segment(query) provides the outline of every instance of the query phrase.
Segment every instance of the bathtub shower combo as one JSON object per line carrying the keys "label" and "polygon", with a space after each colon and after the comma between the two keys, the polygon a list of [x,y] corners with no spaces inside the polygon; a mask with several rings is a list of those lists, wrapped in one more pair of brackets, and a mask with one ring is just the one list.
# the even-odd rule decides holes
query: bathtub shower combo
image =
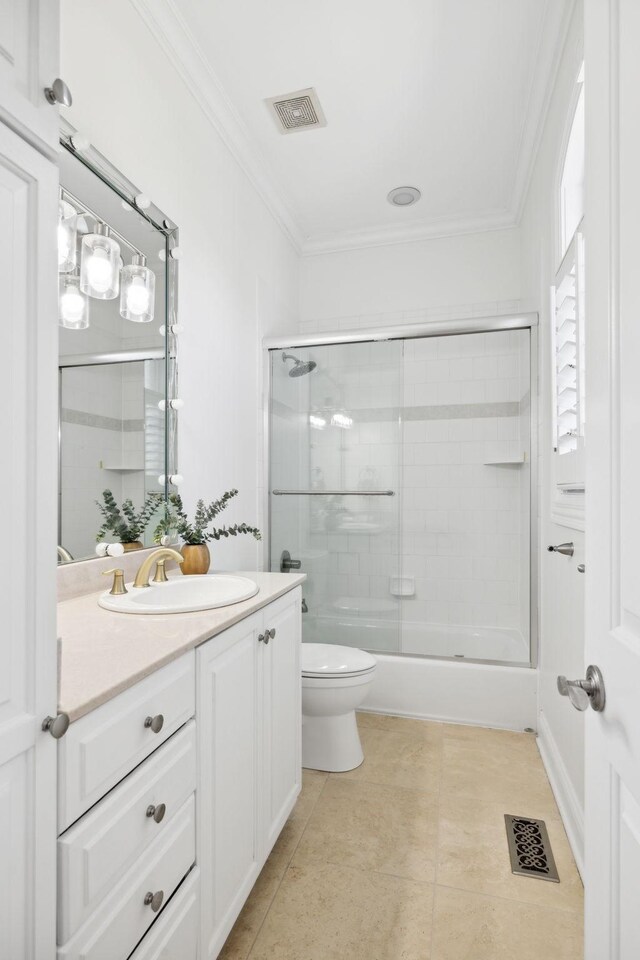
{"label": "bathtub shower combo", "polygon": [[268,416],[269,563],[272,570],[302,569],[309,576],[304,586],[303,639],[309,642],[357,647],[375,654],[379,665],[366,706],[391,712],[523,729],[535,724],[536,632],[532,522],[536,515],[531,467],[534,432],[537,425],[535,379],[536,317],[528,315],[343,334],[268,340],[270,393]]}

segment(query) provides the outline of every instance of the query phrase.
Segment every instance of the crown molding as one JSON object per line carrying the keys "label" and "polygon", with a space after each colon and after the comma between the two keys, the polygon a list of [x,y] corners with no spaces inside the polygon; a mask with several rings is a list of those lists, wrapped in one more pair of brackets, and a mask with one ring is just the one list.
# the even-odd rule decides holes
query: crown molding
{"label": "crown molding", "polygon": [[517,226],[517,220],[510,211],[498,211],[467,218],[448,218],[417,221],[401,227],[391,224],[377,226],[356,231],[342,231],[331,234],[307,237],[302,244],[302,256],[309,256],[332,253],[375,246],[382,246],[479,233],[507,229]]}
{"label": "crown molding", "polygon": [[207,60],[205,55],[172,0],[131,0],[131,4],[143,20],[211,124],[257,192],[297,253],[302,253],[303,235],[288,206],[266,171],[267,165],[256,148],[248,131]]}
{"label": "crown molding", "polygon": [[518,153],[518,158],[512,191],[510,206],[517,224],[521,220],[551,105],[553,94],[571,23],[578,0],[546,0],[544,14],[536,52],[536,66],[530,89]]}

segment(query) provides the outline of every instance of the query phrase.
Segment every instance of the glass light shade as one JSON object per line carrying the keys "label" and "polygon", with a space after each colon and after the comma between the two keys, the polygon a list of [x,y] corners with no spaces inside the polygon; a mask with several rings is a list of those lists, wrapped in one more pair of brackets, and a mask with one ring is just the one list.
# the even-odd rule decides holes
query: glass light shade
{"label": "glass light shade", "polygon": [[77,261],[77,212],[71,204],[60,198],[59,205],[59,215],[57,232],[58,250],[58,268],[60,273],[67,273],[75,270]]}
{"label": "glass light shade", "polygon": [[120,306],[120,314],[125,319],[136,322],[148,322],[153,321],[155,296],[155,275],[146,265],[146,260],[141,254],[134,254],[132,263],[123,268],[121,279]]}
{"label": "glass light shade", "polygon": [[89,325],[89,300],[80,290],[79,281],[77,275],[62,275],[59,281],[59,323],[62,327],[73,330],[86,329]]}
{"label": "glass light shade", "polygon": [[96,299],[105,300],[115,299],[118,295],[120,286],[120,272],[119,268],[120,248],[118,243],[110,237],[108,227],[104,224],[97,223],[94,233],[83,236],[81,252],[80,291]]}

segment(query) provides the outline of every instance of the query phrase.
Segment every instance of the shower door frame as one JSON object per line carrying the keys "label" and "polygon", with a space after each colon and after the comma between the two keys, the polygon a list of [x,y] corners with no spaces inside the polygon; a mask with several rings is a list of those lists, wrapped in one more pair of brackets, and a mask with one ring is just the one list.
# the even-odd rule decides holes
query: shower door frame
{"label": "shower door frame", "polygon": [[[530,486],[529,547],[529,613],[530,635],[529,639],[530,663],[514,663],[498,660],[480,660],[465,658],[466,663],[478,665],[515,667],[526,669],[537,669],[539,656],[538,591],[539,587],[538,560],[540,545],[538,541],[538,445],[539,351],[538,338],[539,316],[537,312],[523,312],[506,315],[471,318],[455,318],[439,321],[308,334],[291,334],[263,338],[263,429],[262,512],[266,534],[263,540],[263,568],[269,571],[271,552],[271,397],[272,393],[271,352],[289,349],[394,340],[404,340],[477,333],[522,330],[529,330],[530,388],[530,426],[529,449]],[[423,658],[450,662],[453,658],[424,656]],[[400,652],[391,656],[404,656]]]}

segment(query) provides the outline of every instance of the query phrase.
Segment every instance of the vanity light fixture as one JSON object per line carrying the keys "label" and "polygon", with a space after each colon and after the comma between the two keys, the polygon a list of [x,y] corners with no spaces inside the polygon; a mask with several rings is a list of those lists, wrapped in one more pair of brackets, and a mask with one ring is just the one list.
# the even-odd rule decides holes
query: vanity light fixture
{"label": "vanity light fixture", "polygon": [[119,244],[110,237],[108,224],[97,222],[93,233],[85,235],[82,240],[81,259],[80,288],[82,292],[97,299],[104,300],[114,299],[118,296],[120,283],[120,273],[119,269],[120,249]]}
{"label": "vanity light fixture", "polygon": [[122,268],[121,276],[120,313],[124,319],[136,322],[149,322],[153,320],[155,295],[155,274],[147,267],[144,255],[135,253],[130,264]]}
{"label": "vanity light fixture", "polygon": [[75,270],[77,261],[77,253],[76,246],[77,242],[78,218],[76,209],[61,197],[59,201],[59,212],[57,233],[58,247],[58,270],[62,273],[68,273]]}
{"label": "vanity light fixture", "polygon": [[161,411],[165,411],[167,403],[168,403],[169,408],[177,411],[184,407],[184,401],[181,399],[175,398],[177,399],[171,399],[167,401],[163,400],[159,401],[158,406]]}
{"label": "vanity light fixture", "polygon": [[332,415],[331,421],[331,425],[343,429],[348,429],[352,427],[353,423],[353,419],[344,413],[341,412],[337,412]]}
{"label": "vanity light fixture", "polygon": [[89,325],[89,300],[81,291],[77,273],[71,274],[61,274],[59,278],[59,323],[63,328],[73,330],[86,329]]}
{"label": "vanity light fixture", "polygon": [[160,475],[158,478],[158,482],[160,486],[164,486],[166,481],[169,485],[179,486],[183,481],[183,475],[177,474],[171,475]]}

